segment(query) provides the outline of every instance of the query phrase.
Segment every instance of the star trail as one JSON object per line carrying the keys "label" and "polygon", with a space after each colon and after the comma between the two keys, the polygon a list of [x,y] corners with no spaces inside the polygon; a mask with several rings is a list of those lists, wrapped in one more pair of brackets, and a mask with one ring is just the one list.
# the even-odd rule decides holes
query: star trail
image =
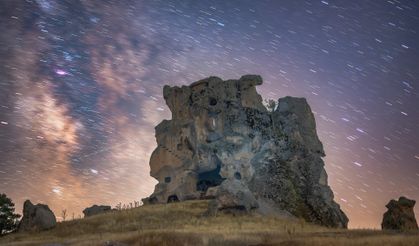
{"label": "star trail", "polygon": [[318,134],[325,147],[325,163],[329,181],[337,201],[350,219],[349,226],[353,228],[379,228],[387,202],[402,195],[419,201],[419,3],[412,1],[314,1],[249,1],[245,0],[213,1],[186,0],[182,1],[111,1],[5,0],[0,2],[0,189],[15,201],[19,212],[25,199],[48,204],[58,216],[63,209],[78,216],[84,208],[93,204],[116,204],[137,201],[151,194],[156,181],[149,176],[148,158],[155,147],[154,126],[171,116],[162,96],[162,86],[188,84],[209,76],[216,76],[226,79],[236,79],[245,74],[260,74],[265,82],[257,89],[263,97],[276,99],[287,95],[307,98],[315,114]]}

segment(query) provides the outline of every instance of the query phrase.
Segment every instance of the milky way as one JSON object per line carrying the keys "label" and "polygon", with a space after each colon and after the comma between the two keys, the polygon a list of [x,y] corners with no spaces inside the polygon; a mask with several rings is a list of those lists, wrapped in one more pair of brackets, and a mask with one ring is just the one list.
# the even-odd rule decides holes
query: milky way
{"label": "milky way", "polygon": [[148,158],[155,147],[154,128],[160,121],[172,117],[162,98],[162,85],[182,85],[213,75],[226,79],[236,79],[245,74],[261,74],[265,83],[257,89],[266,98],[277,98],[289,95],[307,98],[315,114],[319,135],[325,146],[325,163],[335,198],[350,219],[349,227],[379,227],[386,202],[403,195],[419,201],[419,4],[413,1],[152,1],[103,1],[3,0],[0,6],[0,190],[12,198],[20,209],[25,199],[48,204],[59,217],[63,209],[78,216],[82,209],[93,204],[116,204],[137,201],[151,193],[156,182],[149,174]]}

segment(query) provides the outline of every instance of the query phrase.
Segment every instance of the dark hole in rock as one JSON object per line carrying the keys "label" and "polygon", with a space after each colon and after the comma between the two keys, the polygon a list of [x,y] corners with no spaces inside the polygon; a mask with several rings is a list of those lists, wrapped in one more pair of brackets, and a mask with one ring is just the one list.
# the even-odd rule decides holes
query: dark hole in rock
{"label": "dark hole in rock", "polygon": [[164,181],[166,182],[164,183],[170,183],[171,181],[171,177],[165,177]]}
{"label": "dark hole in rock", "polygon": [[217,165],[216,169],[210,171],[204,172],[198,174],[197,191],[206,192],[210,186],[211,187],[212,187],[220,185],[224,179],[224,178],[221,177],[220,173],[221,165]]}
{"label": "dark hole in rock", "polygon": [[217,100],[215,98],[211,98],[209,99],[209,103],[211,106],[215,106],[217,104]]}
{"label": "dark hole in rock", "polygon": [[177,196],[178,195],[172,195],[168,197],[167,203],[178,202],[179,202],[179,200]]}
{"label": "dark hole in rock", "polygon": [[238,172],[236,172],[235,171],[234,176],[237,180],[241,180],[241,174]]}
{"label": "dark hole in rock", "polygon": [[178,144],[177,145],[177,150],[180,151],[183,149],[183,145],[180,143]]}

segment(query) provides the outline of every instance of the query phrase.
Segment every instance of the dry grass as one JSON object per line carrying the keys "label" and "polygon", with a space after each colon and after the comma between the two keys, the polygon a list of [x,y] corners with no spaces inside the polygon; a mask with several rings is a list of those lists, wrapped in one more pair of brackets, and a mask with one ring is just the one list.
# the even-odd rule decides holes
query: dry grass
{"label": "dry grass", "polygon": [[330,229],[313,225],[297,220],[264,217],[255,215],[245,215],[239,216],[220,214],[215,217],[205,217],[204,214],[208,206],[208,201],[190,201],[165,205],[146,206],[99,215],[84,219],[73,220],[60,223],[54,229],[40,233],[12,234],[0,238],[0,245],[103,245],[110,241],[124,243],[128,245],[274,245],[407,245],[419,245],[419,233],[407,233],[385,232],[370,230],[342,230]]}

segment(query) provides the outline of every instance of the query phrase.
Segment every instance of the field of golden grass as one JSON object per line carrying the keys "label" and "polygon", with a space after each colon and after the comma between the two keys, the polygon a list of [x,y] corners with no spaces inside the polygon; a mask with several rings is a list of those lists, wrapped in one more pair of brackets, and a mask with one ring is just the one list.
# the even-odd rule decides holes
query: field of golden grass
{"label": "field of golden grass", "polygon": [[303,221],[253,215],[245,215],[219,214],[214,217],[208,217],[204,215],[208,205],[208,201],[190,201],[163,205],[153,205],[112,212],[87,218],[68,221],[59,223],[54,229],[38,233],[13,233],[0,238],[0,245],[101,245],[189,245],[193,246],[198,245],[381,245],[419,245],[419,233],[415,232],[408,233],[386,232],[375,230],[347,230],[331,229],[309,224]]}

